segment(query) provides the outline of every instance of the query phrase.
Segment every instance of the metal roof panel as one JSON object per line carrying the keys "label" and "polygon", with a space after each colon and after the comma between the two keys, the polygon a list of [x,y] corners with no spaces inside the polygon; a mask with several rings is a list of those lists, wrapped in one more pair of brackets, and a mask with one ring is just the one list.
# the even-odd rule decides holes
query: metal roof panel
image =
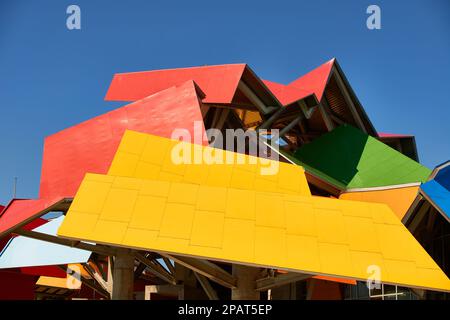
{"label": "metal roof panel", "polygon": [[[144,184],[152,181],[134,178],[132,184],[120,177],[109,176],[112,181],[107,182],[110,192],[114,190],[116,196],[103,198],[104,206],[110,208],[107,213],[103,208],[98,214],[88,213],[93,218],[84,223],[80,216],[85,216],[74,202],[57,234],[62,237],[130,248],[185,255],[193,257],[311,274],[346,278],[365,281],[369,275],[368,268],[374,265],[381,269],[380,280],[384,283],[450,292],[450,281],[388,207],[381,204],[256,191],[255,197],[247,200],[255,203],[253,214],[255,218],[249,219],[249,214],[234,212],[232,217],[228,216],[226,210],[210,211],[199,210],[197,196],[192,203],[185,203],[180,195],[191,190],[194,185],[183,183],[167,182],[170,189],[176,186],[180,199],[163,196],[153,188],[143,188]],[[160,198],[163,208],[159,223],[155,224],[155,217],[151,214],[144,218],[139,214],[139,224],[135,220],[135,202],[149,196]],[[281,218],[291,213],[301,216],[312,215],[318,232],[305,234],[301,229],[287,227],[295,222]],[[257,197],[271,199],[280,205],[277,211],[265,211],[265,219],[257,220],[260,213],[256,208]],[[89,198],[99,199],[94,186],[89,191],[75,198],[76,202],[90,201]],[[81,186],[99,180],[99,175],[87,174]],[[309,205],[313,209],[300,211],[287,205],[291,203]],[[355,217],[353,212],[367,212],[371,218]],[[236,190],[229,187],[219,187],[224,195]],[[126,202],[112,214],[117,200]],[[123,215],[123,206],[132,209],[131,215]],[[146,211],[153,212],[152,201]],[[227,197],[227,206],[234,200]],[[84,228],[77,228],[83,222]],[[121,216],[120,222],[116,217]]]}

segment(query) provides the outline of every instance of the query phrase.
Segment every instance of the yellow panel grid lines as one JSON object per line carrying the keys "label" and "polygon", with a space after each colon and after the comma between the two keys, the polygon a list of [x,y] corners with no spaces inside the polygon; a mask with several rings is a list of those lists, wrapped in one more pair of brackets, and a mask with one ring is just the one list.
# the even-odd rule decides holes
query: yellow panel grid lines
{"label": "yellow panel grid lines", "polygon": [[[188,183],[200,185],[223,187],[231,187],[237,189],[276,192],[303,195],[311,195],[304,172],[303,167],[273,160],[260,158],[237,153],[165,138],[133,131],[127,130],[124,135],[109,170],[108,175]],[[220,154],[216,158],[212,159],[207,155]]]}
{"label": "yellow panel grid lines", "polygon": [[[450,291],[450,281],[389,208],[383,204],[341,200],[301,195],[285,194],[265,191],[237,189],[230,186],[212,186],[187,183],[87,174],[58,233],[62,237],[131,248],[185,255],[226,262],[274,268],[310,274],[341,277],[365,281],[374,267],[379,269],[380,282],[405,286],[445,291]],[[98,182],[102,187],[99,191]]]}

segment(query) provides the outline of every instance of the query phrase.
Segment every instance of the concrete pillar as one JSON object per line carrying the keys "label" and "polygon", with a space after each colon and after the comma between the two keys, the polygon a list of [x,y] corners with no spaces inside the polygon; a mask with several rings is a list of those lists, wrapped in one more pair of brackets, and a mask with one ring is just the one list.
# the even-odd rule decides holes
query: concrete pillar
{"label": "concrete pillar", "polygon": [[134,256],[130,250],[124,250],[119,251],[114,260],[113,275],[112,300],[133,300],[134,282]]}
{"label": "concrete pillar", "polygon": [[271,291],[272,300],[296,300],[297,298],[297,282],[293,282],[295,283],[292,283],[274,288]]}
{"label": "concrete pillar", "polygon": [[233,264],[232,269],[232,274],[237,280],[237,288],[232,290],[231,296],[232,300],[260,300],[260,293],[255,290],[256,285],[256,281],[260,275],[260,271],[258,268],[239,265]]}

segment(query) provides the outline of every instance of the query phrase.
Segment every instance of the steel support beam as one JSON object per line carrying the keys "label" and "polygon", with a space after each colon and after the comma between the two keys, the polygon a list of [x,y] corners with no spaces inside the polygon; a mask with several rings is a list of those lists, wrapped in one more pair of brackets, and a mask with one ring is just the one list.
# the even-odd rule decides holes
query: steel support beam
{"label": "steel support beam", "polygon": [[83,265],[84,268],[92,278],[96,280],[96,281],[102,288],[104,290],[107,292],[112,293],[108,291],[108,287],[107,283],[101,275],[88,263],[87,263]]}
{"label": "steel support beam", "polygon": [[59,201],[48,207],[38,212],[26,219],[17,224],[12,227],[7,229],[2,232],[0,232],[0,238],[1,238],[8,234],[13,233],[17,233],[17,230],[21,230],[20,229],[36,219],[48,213],[53,211],[66,212],[69,208],[71,204],[73,199],[71,198],[64,198]]}
{"label": "steel support beam", "polygon": [[148,258],[142,254],[136,252],[135,255],[136,259],[145,265],[152,274],[161,279],[171,284],[176,284],[176,280],[174,276],[165,270],[164,267],[159,264],[155,263],[153,260]]}
{"label": "steel support beam", "polygon": [[204,276],[196,272],[194,272],[194,274],[197,279],[207,295],[210,300],[219,300],[217,293],[211,285],[208,279]]}
{"label": "steel support beam", "polygon": [[332,131],[334,129],[334,125],[330,118],[330,116],[327,111],[323,105],[324,104],[319,104],[319,110],[326,127],[328,131]]}
{"label": "steel support beam", "polygon": [[[102,296],[107,299],[109,299],[111,298],[110,293],[106,290],[104,290],[99,284],[98,285],[94,279],[88,279],[84,278],[80,273],[80,279],[79,279],[83,285],[85,285],[89,288],[95,291]],[[63,266],[59,265],[58,267],[65,272],[67,272],[67,266]]]}
{"label": "steel support beam", "polygon": [[26,237],[52,243],[66,246],[80,249],[98,253],[104,255],[110,256],[116,254],[117,250],[106,246],[96,245],[86,243],[78,241],[71,240],[34,231],[21,229],[15,231],[16,234]]}
{"label": "steel support beam", "polygon": [[423,220],[425,219],[426,213],[430,208],[431,206],[429,202],[425,201],[422,204],[422,205],[415,216],[410,223],[408,227],[409,231],[413,234],[415,233],[417,229],[420,225]]}
{"label": "steel support beam", "polygon": [[175,268],[172,263],[171,260],[165,257],[162,258],[165,263],[169,269],[170,272],[173,276],[175,273]]}
{"label": "steel support beam", "polygon": [[256,105],[256,106],[263,114],[267,114],[275,110],[279,109],[279,107],[267,106],[264,103],[243,81],[238,82],[238,87],[251,102]]}
{"label": "steel support beam", "polygon": [[271,277],[267,277],[256,280],[256,290],[259,291],[264,291],[295,282],[300,281],[307,279],[311,277],[311,275],[296,273],[289,273],[285,274],[278,275]]}
{"label": "steel support beam", "polygon": [[279,136],[282,137],[291,130],[299,123],[304,119],[304,115],[302,114],[293,120],[279,132]]}
{"label": "steel support beam", "polygon": [[357,110],[353,101],[348,91],[340,74],[336,70],[332,73],[334,74],[337,81],[336,82],[345,100],[356,123],[359,127],[364,133],[368,133],[366,128],[362,120],[360,115]]}
{"label": "steel support beam", "polygon": [[171,259],[175,261],[175,262],[200,274],[215,282],[228,288],[236,288],[236,278],[232,276],[232,275],[215,264],[206,260],[197,259],[188,257],[175,256],[164,254],[160,254],[163,256]]}
{"label": "steel support beam", "polygon": [[226,120],[230,111],[230,109],[221,108],[217,108],[215,111],[215,113],[212,121],[211,128],[216,128],[214,129],[222,130]]}
{"label": "steel support beam", "polygon": [[280,117],[287,108],[284,107],[279,109],[268,118],[270,119],[268,119],[255,129],[258,131],[258,130],[262,130],[270,128],[275,121]]}

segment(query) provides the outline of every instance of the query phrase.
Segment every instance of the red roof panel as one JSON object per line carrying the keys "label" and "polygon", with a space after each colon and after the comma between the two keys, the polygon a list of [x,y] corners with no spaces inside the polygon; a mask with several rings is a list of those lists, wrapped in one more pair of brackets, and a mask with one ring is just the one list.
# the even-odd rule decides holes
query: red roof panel
{"label": "red roof panel", "polygon": [[414,136],[412,135],[399,134],[385,133],[378,133],[379,137],[382,138],[409,138]]}
{"label": "red roof panel", "polygon": [[301,89],[305,91],[314,93],[319,101],[321,100],[331,72],[333,66],[335,62],[334,58],[329,61],[325,63],[317,68],[302,76],[292,82],[287,86],[291,87]]}
{"label": "red roof panel", "polygon": [[239,82],[246,67],[246,64],[226,64],[228,65],[207,66],[149,71],[115,74],[106,95],[105,100],[124,101],[136,101],[160,91],[187,81],[192,79],[198,85],[205,94],[204,103],[231,103]]}
{"label": "red roof panel", "polygon": [[[48,221],[44,219],[39,218],[34,220],[25,226],[24,225],[23,229],[30,230],[34,229],[48,222]],[[11,234],[4,237],[0,238],[0,253],[6,245],[13,236],[12,234]],[[0,217],[0,226],[2,222],[1,221],[1,214]],[[0,211],[1,213],[1,209]]]}
{"label": "red roof panel", "polygon": [[284,106],[286,106],[314,94],[314,92],[310,90],[305,90],[297,88],[266,80],[263,80],[264,83],[275,96],[282,104]]}
{"label": "red roof panel", "polygon": [[178,86],[170,88],[125,106],[89,120],[48,137],[45,139],[40,189],[40,198],[51,198],[56,196],[65,197],[70,197],[74,196],[86,172],[106,174],[124,132],[128,129],[170,138],[172,131],[176,128],[184,128],[193,133],[194,121],[200,121],[204,130],[199,98],[200,92],[193,81],[188,81]]}
{"label": "red roof panel", "polygon": [[55,204],[62,199],[60,197],[55,199],[13,199],[3,211],[0,216],[0,238],[6,234],[10,232],[18,226],[30,223],[30,230],[41,222],[40,218],[37,222],[33,222],[34,219],[39,218],[35,215],[41,212]]}
{"label": "red roof panel", "polygon": [[35,267],[25,267],[19,268],[21,272],[21,273],[29,275],[42,276],[54,277],[63,278],[67,277],[67,273],[59,267],[57,266],[37,266]]}

